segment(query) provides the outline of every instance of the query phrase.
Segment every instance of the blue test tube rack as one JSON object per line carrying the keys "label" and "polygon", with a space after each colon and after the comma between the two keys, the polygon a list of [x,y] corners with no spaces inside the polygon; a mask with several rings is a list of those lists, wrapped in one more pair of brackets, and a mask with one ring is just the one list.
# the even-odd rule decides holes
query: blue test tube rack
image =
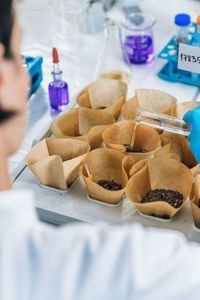
{"label": "blue test tube rack", "polygon": [[23,56],[23,61],[26,68],[29,73],[30,79],[31,81],[29,95],[30,96],[36,91],[43,79],[42,70],[43,57],[35,57],[27,56]]}
{"label": "blue test tube rack", "polygon": [[[175,40],[175,36],[173,36],[163,49],[161,51],[158,55],[158,58],[164,59],[169,61],[164,65],[164,66],[158,73],[157,75],[161,78],[168,81],[173,82],[180,82],[196,86],[200,86],[200,74],[192,73],[188,71],[181,70],[177,68],[178,62],[178,47],[176,44]],[[191,45],[193,44],[194,37],[196,34],[196,23],[192,23],[190,27],[189,36],[188,42],[187,43]]]}

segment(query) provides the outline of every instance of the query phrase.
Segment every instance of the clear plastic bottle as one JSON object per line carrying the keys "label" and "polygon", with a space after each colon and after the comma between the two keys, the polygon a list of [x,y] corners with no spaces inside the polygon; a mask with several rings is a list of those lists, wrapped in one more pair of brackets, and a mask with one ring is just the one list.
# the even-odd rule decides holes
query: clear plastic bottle
{"label": "clear plastic bottle", "polygon": [[175,24],[176,24],[178,28],[177,29],[177,34],[175,36],[175,40],[177,45],[179,45],[179,43],[187,43],[189,34],[188,35],[189,30],[190,20],[190,16],[187,14],[177,14],[175,17]]}
{"label": "clear plastic bottle", "polygon": [[105,24],[105,42],[101,53],[97,65],[95,72],[95,78],[106,78],[117,79],[125,81],[126,83],[130,83],[132,76],[132,69],[128,59],[126,61],[124,60],[120,44],[119,33],[119,27],[120,25],[116,22],[112,20],[108,20]]}

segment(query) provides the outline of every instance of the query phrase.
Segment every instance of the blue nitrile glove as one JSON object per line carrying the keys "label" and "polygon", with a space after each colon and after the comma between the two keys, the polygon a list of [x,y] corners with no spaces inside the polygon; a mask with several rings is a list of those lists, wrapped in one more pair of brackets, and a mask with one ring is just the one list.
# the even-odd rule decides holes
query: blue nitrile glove
{"label": "blue nitrile glove", "polygon": [[191,133],[190,134],[188,137],[188,139],[190,143],[190,149],[198,162],[199,164],[200,162],[200,105],[198,105],[194,110],[190,111],[189,111],[183,116],[183,120],[187,123],[189,124]]}

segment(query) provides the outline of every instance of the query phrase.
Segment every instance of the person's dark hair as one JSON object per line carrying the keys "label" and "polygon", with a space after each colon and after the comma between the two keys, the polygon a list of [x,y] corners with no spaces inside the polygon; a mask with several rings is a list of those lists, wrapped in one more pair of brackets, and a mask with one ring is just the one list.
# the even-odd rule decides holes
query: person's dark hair
{"label": "person's dark hair", "polygon": [[[4,54],[6,58],[10,58],[12,57],[12,53],[10,47],[11,36],[13,24],[13,15],[12,4],[12,0],[0,0],[0,43],[2,43],[5,48],[5,52]],[[15,113],[11,111],[5,111],[0,108],[0,123],[1,123],[6,120],[13,116]]]}
{"label": "person's dark hair", "polygon": [[4,45],[5,49],[5,57],[9,58],[10,57],[12,56],[10,45],[11,36],[13,24],[13,17],[12,0],[0,0],[0,43],[2,43]]}

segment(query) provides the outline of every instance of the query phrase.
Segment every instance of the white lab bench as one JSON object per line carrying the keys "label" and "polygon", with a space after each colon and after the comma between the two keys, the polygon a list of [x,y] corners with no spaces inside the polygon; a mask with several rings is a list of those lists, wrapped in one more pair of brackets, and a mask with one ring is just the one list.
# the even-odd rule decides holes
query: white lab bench
{"label": "white lab bench", "polygon": [[[44,57],[43,71],[44,79],[41,86],[28,102],[28,124],[25,138],[21,148],[15,155],[10,158],[9,164],[14,182],[14,187],[27,187],[33,189],[36,195],[35,204],[41,218],[46,221],[58,224],[64,223],[73,220],[77,220],[92,223],[103,221],[110,223],[140,222],[145,226],[152,226],[175,229],[183,232],[188,238],[200,241],[200,234],[193,229],[192,215],[190,209],[189,201],[186,202],[182,209],[171,222],[164,222],[151,219],[139,215],[135,207],[126,197],[120,207],[106,207],[102,205],[90,202],[87,198],[87,192],[81,177],[73,184],[70,191],[65,192],[41,187],[32,173],[23,163],[24,157],[31,148],[34,141],[38,141],[44,136],[49,135],[48,128],[51,121],[57,115],[51,115],[49,109],[47,89],[51,78],[51,49],[55,41],[49,35],[49,25],[52,21],[52,17],[48,10],[44,10],[45,5],[42,1],[43,9],[40,9],[40,1],[35,1],[34,8],[30,6],[31,0],[18,3],[18,9],[19,15],[24,31],[24,37],[22,50],[25,55],[40,55]],[[70,89],[70,102],[66,109],[69,110],[75,106],[75,96],[85,85],[93,80],[94,69],[96,65],[98,55],[102,46],[103,33],[100,33],[95,36],[85,36],[83,44],[79,45],[69,51],[64,48],[60,50],[61,64],[64,74],[63,78],[68,82]],[[198,10],[200,10],[200,5],[197,1],[181,0],[177,1],[169,0],[165,2],[164,7],[160,5],[160,0],[143,0],[141,3],[142,10],[156,18],[157,22],[154,33],[155,45],[155,54],[157,55],[175,30],[173,23],[174,14],[181,12],[185,12],[190,14],[194,21]],[[171,83],[163,80],[157,77],[157,73],[166,62],[156,58],[152,64],[147,66],[134,66],[133,71],[133,81],[129,89],[128,98],[134,95],[134,88],[153,88],[162,90],[170,93],[177,97],[179,102],[200,99],[200,91],[197,87],[186,85],[179,83]],[[119,13],[117,9],[113,9],[109,14],[114,18],[119,18]],[[42,33],[33,29],[37,28],[40,21],[40,28],[43,28]],[[34,17],[37,16],[37,23]],[[45,40],[42,38],[45,33]]]}

